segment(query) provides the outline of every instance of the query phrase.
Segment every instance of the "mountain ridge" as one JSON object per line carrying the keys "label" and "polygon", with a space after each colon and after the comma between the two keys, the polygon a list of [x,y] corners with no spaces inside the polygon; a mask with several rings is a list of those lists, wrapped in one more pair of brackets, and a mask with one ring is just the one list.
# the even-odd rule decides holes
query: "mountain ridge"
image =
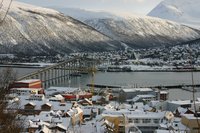
{"label": "mountain ridge", "polygon": [[165,45],[171,45],[188,41],[196,39],[200,37],[200,33],[198,30],[169,21],[163,20],[158,18],[136,16],[128,18],[113,17],[100,19],[98,18],[92,19],[88,19],[82,22],[73,18],[68,16],[64,16],[64,14],[59,12],[52,9],[48,9],[30,5],[14,1],[11,9],[4,23],[0,26],[0,30],[3,34],[0,34],[0,53],[9,53],[35,55],[41,54],[45,54],[50,55],[59,53],[64,54],[72,52],[91,52],[104,51],[117,50],[124,49],[124,47],[128,46],[132,48],[140,48],[157,47]]}
{"label": "mountain ridge", "polygon": [[186,0],[165,0],[161,2],[153,9],[147,14],[149,16],[156,17],[164,19],[170,20],[181,23],[186,25],[195,27],[196,28],[200,28],[200,11],[199,7],[200,5],[200,1],[198,0],[194,0],[190,1]]}
{"label": "mountain ridge", "polygon": [[91,26],[110,37],[118,41],[120,41],[124,43],[133,48],[137,48],[154,47],[165,45],[171,45],[181,43],[187,41],[196,39],[200,37],[199,30],[175,23],[171,21],[168,21],[156,18],[146,17],[133,17],[135,18],[123,19],[125,20],[105,19],[95,19],[83,21],[87,24]]}
{"label": "mountain ridge", "polygon": [[79,21],[74,19],[71,17],[67,17],[57,11],[50,9],[43,8],[22,3],[14,1],[8,15],[3,23],[0,27],[0,29],[3,33],[0,37],[0,53],[13,53],[20,54],[18,53],[29,54],[53,54],[60,53],[65,54],[70,52],[87,51],[95,52],[96,51],[113,50],[122,49],[123,47],[120,42],[115,41],[95,30],[91,27]]}
{"label": "mountain ridge", "polygon": [[[90,26],[101,32],[102,34],[106,35],[115,40],[120,41],[124,43],[133,48],[138,48],[153,47],[164,45],[171,45],[176,44],[195,39],[199,37],[199,31],[186,25],[184,26],[169,20],[165,20],[158,18],[146,16],[130,15],[132,16],[111,16],[107,17],[106,15],[102,17],[102,15],[98,16],[98,12],[95,16],[94,14],[97,12],[87,11],[87,13],[89,12],[91,13],[96,17],[92,18],[88,15],[84,15],[85,18],[74,16],[73,15],[74,10],[75,10],[76,14],[82,10],[77,9],[77,10],[74,9],[70,11],[72,16]],[[66,15],[71,14],[66,12],[70,10],[68,7],[66,11],[64,11],[64,7],[61,11],[59,7],[58,10],[64,13]],[[191,32],[184,30],[187,29],[191,31]],[[82,12],[79,13],[80,17],[82,13]],[[153,23],[157,24],[156,25],[155,27]],[[173,36],[177,37],[173,39]],[[166,33],[163,32],[164,29]],[[120,29],[122,33],[120,33]],[[186,32],[187,34],[183,33]],[[180,35],[177,34],[181,33]]]}

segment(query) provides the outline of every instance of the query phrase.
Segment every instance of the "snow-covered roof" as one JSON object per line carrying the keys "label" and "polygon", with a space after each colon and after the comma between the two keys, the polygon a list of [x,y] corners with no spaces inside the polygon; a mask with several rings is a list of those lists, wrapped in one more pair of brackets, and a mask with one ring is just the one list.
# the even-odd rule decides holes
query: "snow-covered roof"
{"label": "snow-covered roof", "polygon": [[152,98],[156,96],[149,94],[147,95],[137,95],[138,97],[145,98]]}
{"label": "snow-covered roof", "polygon": [[[61,110],[67,112],[68,109],[69,111],[70,107],[71,109],[72,103],[68,103],[70,102],[64,104],[63,103],[61,107],[60,103],[61,104],[60,102],[52,101],[48,101],[48,99],[43,99],[45,100],[37,101],[36,100],[31,102],[34,104],[35,104],[35,110],[40,110],[42,105],[46,104],[47,103],[51,104],[52,106],[52,110],[57,111],[57,110]],[[25,100],[28,98],[24,96],[25,97],[20,97],[20,103],[19,107],[22,109],[24,109],[24,105],[25,105],[30,102],[28,101],[30,100]]]}
{"label": "snow-covered roof", "polygon": [[[158,129],[154,131],[156,132],[154,133],[169,133],[171,131],[163,129]],[[179,132],[173,131],[174,133],[178,133]]]}
{"label": "snow-covered roof", "polygon": [[57,125],[53,125],[60,128],[64,130],[67,130],[67,128],[61,124],[55,124]]}
{"label": "snow-covered roof", "polygon": [[[39,114],[39,116],[33,116],[36,117],[40,118],[40,121],[38,122],[36,122],[29,120],[29,127],[33,127],[38,128],[40,124],[41,128],[42,127],[40,130],[36,130],[36,133],[40,133],[40,131],[51,133],[52,131],[51,129],[55,127],[58,127],[62,129],[67,130],[67,126],[68,128],[70,124],[70,119],[68,118],[64,118],[60,117],[59,119],[55,117],[48,116],[47,118],[49,117],[51,121],[47,121],[43,119],[43,116],[42,118]],[[33,117],[28,116],[29,118],[27,119],[33,119]],[[60,121],[57,121],[58,119]],[[46,113],[48,113],[47,111]],[[55,120],[56,118],[57,120]]]}
{"label": "snow-covered roof", "polygon": [[42,105],[46,105],[50,107],[53,105],[49,103],[46,103]]}
{"label": "snow-covered roof", "polygon": [[181,116],[183,116],[190,120],[196,120],[196,119],[200,120],[200,117],[195,117],[194,114],[184,114]]}
{"label": "snow-covered roof", "polygon": [[36,104],[32,102],[28,102],[28,103],[24,105],[29,105],[36,106]]}
{"label": "snow-covered roof", "polygon": [[47,133],[51,132],[49,128],[47,127],[49,126],[43,125],[41,129],[40,130],[36,130],[36,133],[41,133],[42,132]]}
{"label": "snow-covered roof", "polygon": [[168,101],[168,103],[178,104],[179,105],[192,104],[191,100],[177,100],[175,101]]}
{"label": "snow-covered roof", "polygon": [[178,111],[181,115],[185,113],[187,110],[186,108],[178,107],[177,109]]}
{"label": "snow-covered roof", "polygon": [[96,101],[101,99],[102,97],[103,96],[94,95],[96,96],[92,96],[92,101]]}
{"label": "snow-covered roof", "polygon": [[160,94],[168,94],[168,92],[166,91],[160,91]]}
{"label": "snow-covered roof", "polygon": [[149,106],[154,107],[161,102],[159,101],[151,101],[147,104],[149,104]]}
{"label": "snow-covered roof", "polygon": [[62,95],[58,94],[59,95],[55,95],[53,96],[61,100],[64,98]]}
{"label": "snow-covered roof", "polygon": [[138,95],[129,101],[133,101],[136,102],[140,99],[152,98],[156,98],[154,97],[156,96],[152,95],[148,94],[150,95]]}
{"label": "snow-covered roof", "polygon": [[102,114],[102,116],[121,116],[123,114],[129,118],[148,118],[146,119],[151,118],[164,118],[166,113],[167,112],[145,112],[142,110],[129,111],[127,110],[120,110],[118,111],[108,111]]}
{"label": "snow-covered roof", "polygon": [[42,80],[38,79],[29,79],[27,80],[23,80],[17,81],[14,83],[27,83],[40,82]]}
{"label": "snow-covered roof", "polygon": [[49,98],[50,101],[55,100],[55,101],[58,100],[59,100],[59,101],[64,99],[65,98],[61,95],[54,95],[54,96]]}
{"label": "snow-covered roof", "polygon": [[84,108],[82,108],[84,116],[85,115],[90,115],[92,111],[97,113],[98,112],[98,108],[90,107],[92,108],[86,108],[87,106]]}
{"label": "snow-covered roof", "polygon": [[88,100],[90,99],[85,98],[84,100],[91,105],[93,104],[92,101]]}
{"label": "snow-covered roof", "polygon": [[134,112],[128,115],[126,116],[129,118],[163,118],[165,116],[165,112]]}
{"label": "snow-covered roof", "polygon": [[54,95],[55,93],[57,94],[61,93],[60,94],[73,92],[79,89],[80,88],[66,87],[51,87],[45,90],[45,92],[46,95]]}

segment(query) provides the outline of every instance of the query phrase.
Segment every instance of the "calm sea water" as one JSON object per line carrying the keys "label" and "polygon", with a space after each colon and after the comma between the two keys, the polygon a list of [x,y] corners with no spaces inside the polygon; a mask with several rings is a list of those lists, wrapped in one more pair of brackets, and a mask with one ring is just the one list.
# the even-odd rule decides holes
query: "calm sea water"
{"label": "calm sea water", "polygon": [[[81,77],[76,77],[72,79],[69,81],[67,80],[62,83],[61,83],[57,86],[68,86],[86,88],[86,84],[91,83],[94,81],[95,84],[118,85],[123,86],[135,86],[139,87],[144,86],[173,85],[186,84],[192,84],[191,77],[191,72],[96,72],[94,78],[92,78],[91,74],[82,75]],[[168,90],[170,94],[169,97],[171,99],[192,99],[192,93],[187,91],[185,91],[178,89],[170,89],[172,90]],[[14,68],[14,69],[17,73],[18,76],[21,76],[37,70],[39,69],[31,68]],[[194,75],[194,80],[195,84],[200,84],[200,72],[195,72]],[[200,92],[196,93],[196,97],[200,97]],[[0,68],[1,71],[4,68]]]}

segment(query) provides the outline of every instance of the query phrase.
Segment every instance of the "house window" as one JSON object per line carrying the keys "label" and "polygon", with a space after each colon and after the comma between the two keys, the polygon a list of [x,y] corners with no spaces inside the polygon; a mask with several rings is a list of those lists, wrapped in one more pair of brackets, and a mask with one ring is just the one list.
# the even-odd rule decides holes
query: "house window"
{"label": "house window", "polygon": [[157,124],[159,123],[159,119],[154,119],[153,122]]}
{"label": "house window", "polygon": [[124,133],[125,132],[125,128],[123,126],[119,126],[118,132],[120,133]]}
{"label": "house window", "polygon": [[122,124],[124,123],[123,120],[118,121]]}
{"label": "house window", "polygon": [[142,119],[143,123],[151,123],[151,119],[143,119],[143,121]]}
{"label": "house window", "polygon": [[130,123],[133,123],[133,120],[132,119],[128,119],[129,124]]}
{"label": "house window", "polygon": [[140,123],[139,119],[134,119],[134,123]]}

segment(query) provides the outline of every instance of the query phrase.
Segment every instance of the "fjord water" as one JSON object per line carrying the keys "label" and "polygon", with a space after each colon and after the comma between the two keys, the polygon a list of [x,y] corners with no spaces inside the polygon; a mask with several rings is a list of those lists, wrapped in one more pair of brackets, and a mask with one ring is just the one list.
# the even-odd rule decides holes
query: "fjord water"
{"label": "fjord water", "polygon": [[[139,87],[157,86],[168,85],[177,85],[188,84],[192,84],[191,72],[96,72],[92,80],[92,75],[90,74],[84,74],[80,77],[74,77],[70,80],[71,81],[67,80],[57,85],[58,86],[67,86],[76,87],[87,88],[86,84],[91,84],[93,79],[95,84],[112,85],[126,86]],[[192,99],[192,93],[187,91],[184,91],[180,89],[170,89],[172,90],[168,90],[170,94],[169,97],[171,99]],[[33,68],[14,68],[14,69],[17,73],[18,77],[38,70],[39,69]],[[200,84],[200,72],[194,72],[194,83],[196,84]],[[197,92],[195,96],[200,97],[200,92]],[[1,71],[4,68],[0,68]]]}

